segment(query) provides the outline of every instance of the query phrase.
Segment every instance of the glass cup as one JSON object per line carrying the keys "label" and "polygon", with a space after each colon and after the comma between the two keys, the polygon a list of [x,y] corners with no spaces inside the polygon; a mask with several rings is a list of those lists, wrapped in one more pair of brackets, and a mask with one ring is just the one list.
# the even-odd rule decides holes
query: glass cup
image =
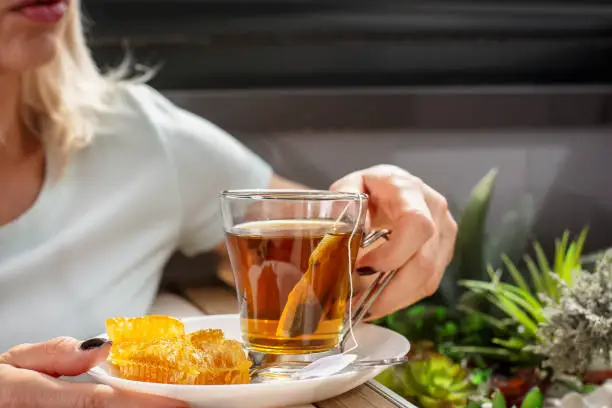
{"label": "glass cup", "polygon": [[353,271],[358,250],[362,242],[365,216],[368,208],[366,194],[319,191],[257,190],[224,191],[221,196],[222,213],[229,256],[235,278],[237,295],[240,309],[242,339],[252,356],[289,356],[292,361],[311,361],[318,355],[337,351],[347,324],[347,313],[350,290],[349,271]]}

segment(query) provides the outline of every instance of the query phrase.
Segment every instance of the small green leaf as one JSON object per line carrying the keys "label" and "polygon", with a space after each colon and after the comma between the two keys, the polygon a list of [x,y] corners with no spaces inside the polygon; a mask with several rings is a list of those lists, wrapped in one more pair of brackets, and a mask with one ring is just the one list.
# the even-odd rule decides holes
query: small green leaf
{"label": "small green leaf", "polygon": [[421,305],[417,305],[409,308],[406,310],[406,314],[411,318],[420,317],[424,316],[425,312],[425,306]]}
{"label": "small green leaf", "polygon": [[447,316],[447,309],[443,307],[436,307],[435,310],[435,314],[438,320],[440,321],[444,320]]}
{"label": "small green leaf", "polygon": [[492,372],[492,369],[488,368],[489,369],[473,369],[470,374],[470,378],[473,385],[479,385],[487,382],[491,376]]}
{"label": "small green leaf", "polygon": [[443,327],[442,329],[442,333],[440,333],[444,336],[452,337],[453,336],[457,333],[457,325],[454,323],[450,322],[446,322]]}
{"label": "small green leaf", "polygon": [[508,291],[514,293],[522,298],[527,302],[528,302],[531,307],[536,310],[540,310],[544,307],[540,302],[533,297],[530,293],[526,292],[519,288],[511,285],[504,285],[503,288]]}
{"label": "small green leaf", "polygon": [[500,345],[506,348],[520,350],[527,346],[527,343],[523,340],[519,338],[515,337],[512,337],[512,338],[505,340],[495,338],[491,340],[495,344],[496,344]]}
{"label": "small green leaf", "polygon": [[514,355],[510,350],[502,348],[496,347],[465,346],[456,346],[452,347],[449,347],[449,350],[460,354],[470,354],[485,355],[493,357],[497,357],[510,358]]}
{"label": "small green leaf", "polygon": [[[504,297],[508,300],[514,303],[530,314],[537,322],[543,322],[545,319],[540,305],[535,306],[519,294],[513,293],[513,291],[509,289],[503,290],[503,288],[497,291],[497,297],[499,298]],[[521,289],[517,288],[513,288],[516,289]]]}
{"label": "small green leaf", "polygon": [[571,262],[574,257],[575,251],[575,243],[572,243],[566,253],[563,259],[563,262],[559,271],[556,271],[560,278],[564,281],[569,285],[571,285],[573,276],[572,275],[573,270],[575,269],[576,265]]}
{"label": "small green leaf", "polygon": [[516,304],[509,300],[505,297],[501,296],[502,297],[489,296],[488,298],[490,302],[497,306],[500,310],[504,311],[507,315],[513,318],[516,322],[524,327],[527,333],[531,336],[535,336],[537,329],[537,323],[527,316]]}
{"label": "small green leaf", "polygon": [[492,400],[492,408],[506,408],[506,401],[502,393],[498,390],[494,393]]}
{"label": "small green leaf", "polygon": [[524,259],[526,263],[536,290],[537,293],[545,294],[547,293],[544,280],[545,278],[539,270],[537,266],[533,260],[530,256],[526,255]]}
{"label": "small green leaf", "polygon": [[573,259],[573,263],[578,267],[581,267],[580,262],[586,239],[588,234],[589,228],[585,226],[581,232],[577,241],[576,242],[576,248],[575,259]]}
{"label": "small green leaf", "polygon": [[518,286],[522,289],[528,293],[530,293],[530,289],[523,277],[514,264],[506,254],[502,254],[501,258],[507,269]]}
{"label": "small green leaf", "polygon": [[565,230],[562,236],[561,240],[555,240],[555,256],[554,271],[558,273],[562,271],[566,253],[567,252],[567,248],[569,237],[569,231]]}
{"label": "small green leaf", "polygon": [[551,271],[548,261],[542,248],[540,244],[536,241],[533,245],[536,253],[536,257],[538,261],[539,268],[544,278],[545,288],[546,286],[546,292],[550,297],[557,298],[558,292],[557,287],[553,279],[550,275]]}
{"label": "small green leaf", "polygon": [[499,330],[508,332],[508,325],[501,320],[490,316],[476,310],[467,306],[459,305],[457,309],[464,312],[469,315],[468,320],[478,317],[480,318],[488,324],[495,328]]}
{"label": "small green leaf", "polygon": [[537,388],[532,388],[529,392],[525,397],[522,404],[521,403],[521,408],[543,408],[543,396],[540,390],[536,387]]}

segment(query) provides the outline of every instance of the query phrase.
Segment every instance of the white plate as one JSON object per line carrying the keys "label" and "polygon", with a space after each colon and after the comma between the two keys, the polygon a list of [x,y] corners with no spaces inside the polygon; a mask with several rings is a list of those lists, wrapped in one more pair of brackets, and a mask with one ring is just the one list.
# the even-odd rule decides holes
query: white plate
{"label": "white plate", "polygon": [[[261,408],[286,407],[316,402],[340,395],[372,379],[385,368],[370,368],[338,374],[329,377],[294,381],[289,384],[285,382],[236,385],[173,385],[149,383],[126,380],[113,376],[108,364],[104,363],[91,369],[88,373],[96,380],[120,389],[169,397],[188,402],[192,407],[211,408],[229,408],[240,407]],[[359,347],[354,351],[360,358],[370,360],[405,356],[410,348],[410,344],[404,337],[390,330],[372,325],[362,325],[355,330]],[[218,328],[224,331],[226,338],[240,340],[240,324],[238,315],[216,315],[182,319],[188,332],[209,328]]]}

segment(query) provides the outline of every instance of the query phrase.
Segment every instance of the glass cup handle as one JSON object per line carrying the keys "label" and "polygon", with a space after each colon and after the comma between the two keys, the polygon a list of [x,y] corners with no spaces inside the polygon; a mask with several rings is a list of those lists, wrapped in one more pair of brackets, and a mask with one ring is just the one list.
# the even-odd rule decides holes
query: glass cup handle
{"label": "glass cup handle", "polygon": [[387,238],[391,233],[392,231],[388,229],[382,229],[380,230],[376,230],[371,232],[364,236],[361,243],[361,248],[366,248],[371,245],[379,239],[382,238],[388,239]]}
{"label": "glass cup handle", "polygon": [[[372,305],[395,275],[397,273],[397,269],[386,272],[380,272],[378,275],[366,290],[359,295],[359,299],[352,307],[352,326],[353,328],[361,322]],[[381,238],[386,238],[390,235],[392,231],[388,229],[374,230],[362,238],[361,248],[366,248]],[[342,344],[350,328],[348,327],[342,331],[341,343]]]}
{"label": "glass cup handle", "polygon": [[[353,305],[352,326],[354,327],[360,323],[374,302],[394,276],[397,270],[391,270],[393,271],[379,273],[376,278],[364,292],[359,295],[359,300]],[[391,234],[391,230],[387,229],[382,229],[380,230],[372,231],[363,238],[361,242],[361,248],[367,248],[382,237],[386,239]],[[348,326],[343,335],[343,340],[348,330]]]}

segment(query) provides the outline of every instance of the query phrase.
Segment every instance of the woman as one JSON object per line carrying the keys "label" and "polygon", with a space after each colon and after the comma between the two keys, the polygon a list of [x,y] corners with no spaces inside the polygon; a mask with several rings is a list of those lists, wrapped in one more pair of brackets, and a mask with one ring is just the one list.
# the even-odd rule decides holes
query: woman
{"label": "woman", "polygon": [[[266,163],[217,127],[177,107],[147,86],[100,74],[90,56],[81,27],[78,0],[54,0],[42,2],[27,0],[0,0],[0,354],[0,381],[0,407],[182,406],[175,401],[122,393],[107,387],[63,382],[53,377],[78,375],[106,356],[110,345],[95,339],[81,343],[71,338],[46,339],[62,335],[85,338],[103,330],[104,319],[112,315],[144,315],[155,295],[163,266],[175,249],[191,255],[216,248],[224,251],[217,196],[220,190],[234,188],[297,188],[301,186],[275,175]],[[382,316],[434,293],[453,251],[456,227],[443,197],[417,178],[394,166],[378,166],[350,174],[331,186],[335,190],[369,192],[373,227],[388,225],[394,230],[391,240],[357,260],[361,274],[401,267],[400,273],[373,308],[373,316]]]}

